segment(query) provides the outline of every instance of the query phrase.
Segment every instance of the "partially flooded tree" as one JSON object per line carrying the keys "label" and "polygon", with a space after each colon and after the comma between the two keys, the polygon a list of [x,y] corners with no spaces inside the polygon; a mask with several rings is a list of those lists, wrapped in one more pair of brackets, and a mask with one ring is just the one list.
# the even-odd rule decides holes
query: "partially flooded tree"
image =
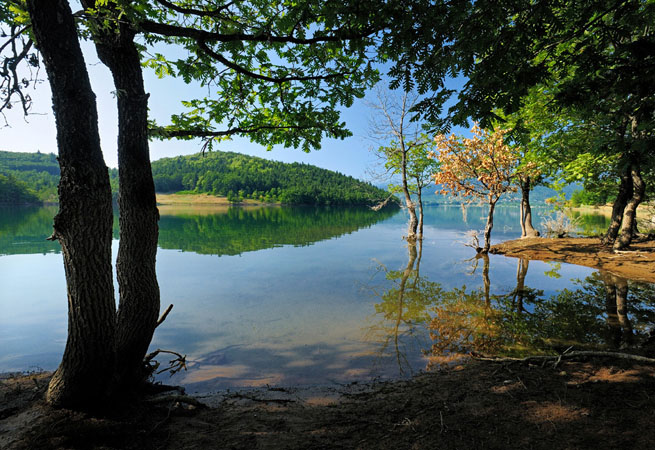
{"label": "partially flooded tree", "polygon": [[[386,173],[391,176],[400,178],[400,183],[390,185],[390,191],[402,194],[409,217],[407,236],[408,243],[422,238],[423,230],[423,218],[422,189],[428,184],[430,177],[439,162],[427,158],[432,143],[421,131],[420,124],[410,121],[410,111],[416,103],[416,97],[406,92],[396,97],[379,89],[377,95],[377,103],[371,105],[376,114],[373,120],[371,134],[373,139],[384,144],[373,150],[383,159]],[[416,194],[418,199],[419,215],[416,214],[416,205],[412,199],[412,194]]]}
{"label": "partially flooded tree", "polygon": [[484,246],[477,251],[481,253],[488,253],[490,246],[490,238],[493,225],[494,210],[502,195],[509,192],[515,192],[514,179],[516,175],[517,159],[515,151],[503,141],[507,130],[498,130],[494,131],[482,130],[476,123],[471,131],[473,136],[468,138],[440,135],[435,136],[436,150],[432,156],[440,161],[440,170],[433,175],[434,181],[440,188],[440,193],[463,197],[465,201],[486,201],[489,207],[486,226],[484,232]]}

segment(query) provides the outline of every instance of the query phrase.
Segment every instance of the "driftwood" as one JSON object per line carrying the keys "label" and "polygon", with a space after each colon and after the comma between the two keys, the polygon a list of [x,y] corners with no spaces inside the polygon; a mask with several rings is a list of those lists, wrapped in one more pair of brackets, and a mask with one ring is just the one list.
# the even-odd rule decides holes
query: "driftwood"
{"label": "driftwood", "polygon": [[510,362],[540,363],[544,364],[551,361],[555,362],[554,368],[564,359],[572,359],[588,357],[604,357],[624,359],[650,364],[655,364],[655,358],[651,358],[627,353],[603,351],[572,351],[566,352],[556,356],[531,356],[523,358],[501,357],[489,357],[474,355],[472,357],[477,360],[505,363]]}

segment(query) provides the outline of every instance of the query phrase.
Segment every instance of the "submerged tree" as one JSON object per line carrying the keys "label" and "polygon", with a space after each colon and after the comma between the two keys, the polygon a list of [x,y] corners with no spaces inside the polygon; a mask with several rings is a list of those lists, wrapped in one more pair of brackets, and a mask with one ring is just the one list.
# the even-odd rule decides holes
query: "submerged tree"
{"label": "submerged tree", "polygon": [[440,186],[440,193],[461,196],[467,201],[475,199],[486,201],[489,207],[486,226],[484,232],[484,246],[477,252],[488,253],[490,246],[490,238],[493,225],[494,208],[503,194],[516,191],[514,184],[514,179],[516,175],[517,157],[515,151],[503,141],[507,130],[486,131],[479,128],[476,124],[472,129],[473,138],[464,138],[453,135],[448,136],[440,135],[435,136],[436,151],[432,156],[440,161],[440,170],[433,175],[435,183]]}

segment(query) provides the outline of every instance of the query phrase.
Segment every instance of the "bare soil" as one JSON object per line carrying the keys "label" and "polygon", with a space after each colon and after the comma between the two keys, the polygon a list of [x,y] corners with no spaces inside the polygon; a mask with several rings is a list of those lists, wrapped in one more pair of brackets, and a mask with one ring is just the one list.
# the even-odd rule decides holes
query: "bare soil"
{"label": "bare soil", "polygon": [[422,374],[408,381],[389,382],[365,386],[352,385],[335,388],[293,389],[274,388],[225,393],[198,398],[212,407],[193,407],[174,401],[153,403],[136,400],[118,414],[100,416],[47,408],[40,399],[49,375],[40,374],[2,380],[0,387],[0,449],[375,449],[653,449],[655,445],[655,366],[616,359],[594,359],[585,361],[563,361],[556,368],[551,361],[543,366],[521,362],[505,363],[474,361],[438,372]]}
{"label": "bare soil", "polygon": [[502,254],[509,257],[523,258],[534,260],[562,262],[580,265],[605,270],[622,277],[634,280],[655,283],[655,240],[649,239],[642,239],[632,243],[629,250],[616,252],[609,248],[602,245],[599,238],[526,238],[509,241],[492,246],[489,253]]}

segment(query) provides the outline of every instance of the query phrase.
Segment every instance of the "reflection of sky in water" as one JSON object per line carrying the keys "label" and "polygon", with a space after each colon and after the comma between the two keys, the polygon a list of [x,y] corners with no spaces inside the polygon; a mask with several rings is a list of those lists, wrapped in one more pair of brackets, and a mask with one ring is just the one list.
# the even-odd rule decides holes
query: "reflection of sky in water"
{"label": "reflection of sky in water", "polygon": [[[390,270],[402,270],[408,262],[407,247],[400,237],[407,231],[403,212],[370,227],[301,247],[287,246],[244,252],[236,256],[200,255],[192,252],[160,249],[158,253],[158,274],[162,295],[162,309],[172,302],[175,306],[167,320],[157,330],[151,347],[177,351],[188,356],[190,370],[162,380],[201,390],[234,386],[276,384],[317,384],[358,380],[399,375],[394,343],[388,339],[389,322],[375,312],[374,289],[389,287],[389,283],[377,269],[381,265]],[[66,341],[66,309],[64,276],[60,254],[3,256],[0,260],[0,371],[23,370],[38,367],[49,370],[55,369]],[[448,289],[465,285],[470,289],[482,286],[482,266],[470,276],[472,249],[462,245],[466,230],[483,226],[483,210],[471,207],[467,212],[468,224],[462,225],[460,207],[432,207],[427,210],[420,274]],[[547,296],[572,285],[571,278],[583,278],[592,273],[591,269],[562,264],[558,280],[543,275],[553,266],[535,260],[530,265],[525,284],[530,287],[544,290]],[[491,255],[490,276],[492,293],[507,293],[516,286],[517,259]],[[412,370],[422,370],[426,363],[421,351],[429,347],[427,333],[419,326],[413,334],[403,333],[398,344]],[[518,216],[513,210],[499,208],[493,235],[495,241],[516,237]]]}

